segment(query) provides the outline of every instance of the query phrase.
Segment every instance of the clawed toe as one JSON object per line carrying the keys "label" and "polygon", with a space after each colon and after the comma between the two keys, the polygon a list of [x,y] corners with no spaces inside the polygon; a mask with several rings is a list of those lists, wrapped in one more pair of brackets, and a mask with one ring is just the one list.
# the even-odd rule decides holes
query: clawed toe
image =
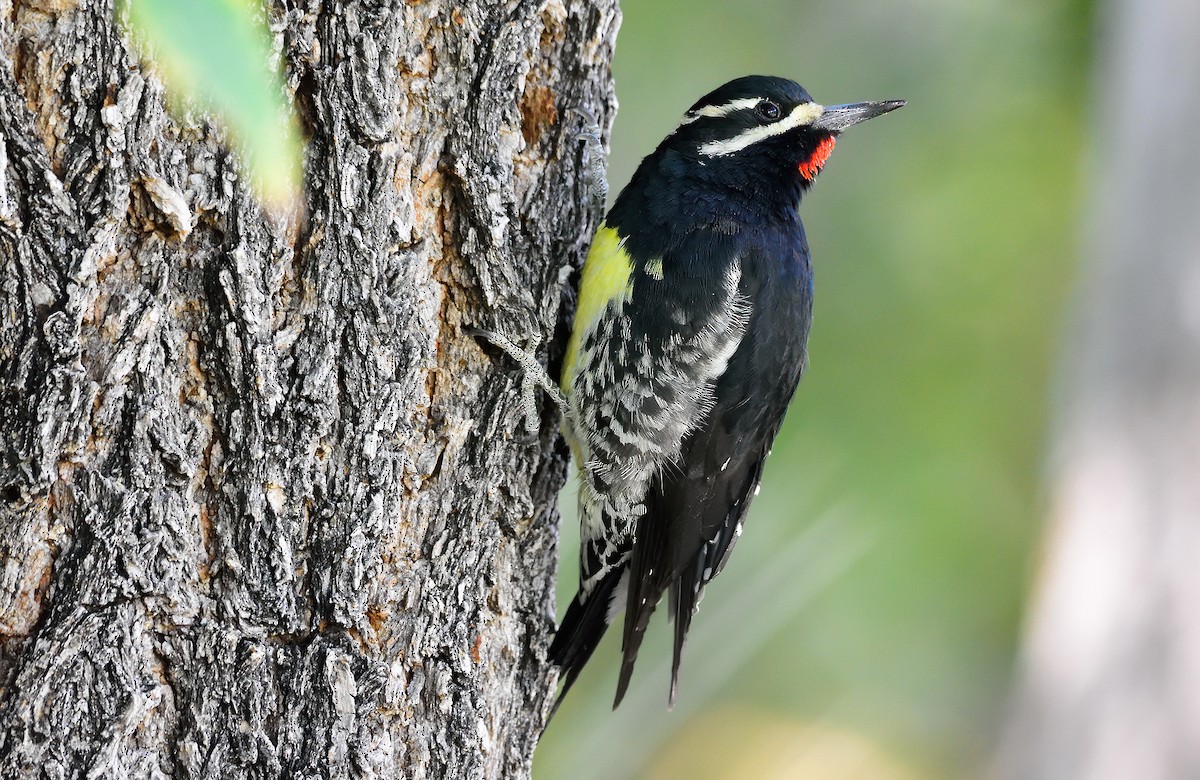
{"label": "clawed toe", "polygon": [[565,416],[567,409],[567,402],[561,391],[537,359],[535,352],[541,341],[540,335],[533,335],[528,339],[524,348],[502,334],[477,328],[469,328],[470,333],[489,342],[504,352],[518,364],[522,371],[520,403],[525,426],[530,433],[535,433],[539,430],[541,417],[538,408],[535,392],[536,387],[542,388]]}

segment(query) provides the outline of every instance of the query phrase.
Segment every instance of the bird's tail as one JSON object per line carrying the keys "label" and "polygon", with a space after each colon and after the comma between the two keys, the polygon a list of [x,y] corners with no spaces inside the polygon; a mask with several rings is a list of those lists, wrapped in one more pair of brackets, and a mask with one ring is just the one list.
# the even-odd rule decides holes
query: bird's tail
{"label": "bird's tail", "polygon": [[653,613],[671,578],[668,527],[666,522],[656,522],[650,518],[658,516],[651,506],[639,520],[636,535],[639,544],[634,548],[629,564],[629,580],[622,646],[622,661],[613,708],[618,706],[626,694],[641,644]]}
{"label": "bird's tail", "polygon": [[616,566],[602,578],[593,590],[585,597],[581,591],[577,593],[555,634],[548,652],[548,657],[560,670],[562,686],[546,722],[553,716],[601,640],[609,624],[609,609],[611,601],[626,567]]}
{"label": "bird's tail", "polygon": [[669,604],[674,627],[674,639],[669,700],[669,706],[673,707],[677,697],[679,673],[687,635],[706,581],[703,576],[705,557],[705,552],[703,547],[697,559],[691,566],[685,567],[677,579],[671,583]]}

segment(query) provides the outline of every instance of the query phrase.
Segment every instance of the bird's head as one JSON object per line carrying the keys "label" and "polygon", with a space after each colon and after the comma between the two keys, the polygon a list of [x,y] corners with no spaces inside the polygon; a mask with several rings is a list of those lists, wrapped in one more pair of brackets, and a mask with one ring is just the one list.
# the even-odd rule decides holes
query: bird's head
{"label": "bird's head", "polygon": [[685,114],[679,126],[664,142],[664,146],[705,171],[703,177],[741,183],[749,178],[763,183],[777,182],[788,187],[807,188],[819,173],[833,149],[837,136],[847,128],[905,105],[903,99],[827,106],[817,103],[802,86],[788,79],[762,76],[747,76],[727,83],[698,100]]}

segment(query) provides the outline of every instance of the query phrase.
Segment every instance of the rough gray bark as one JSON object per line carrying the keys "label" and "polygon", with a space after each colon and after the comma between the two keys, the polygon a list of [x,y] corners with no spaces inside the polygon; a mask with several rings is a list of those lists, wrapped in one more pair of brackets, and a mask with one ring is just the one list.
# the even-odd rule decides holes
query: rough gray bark
{"label": "rough gray bark", "polygon": [[215,129],[199,116],[176,121],[164,111],[163,86],[130,50],[105,0],[0,0],[0,728],[0,777],[519,777],[527,775],[553,676],[542,655],[550,632],[557,518],[552,503],[565,475],[565,457],[548,407],[538,436],[524,434],[512,365],[463,333],[469,325],[543,336],[555,353],[571,306],[564,292],[594,227],[569,107],[586,107],[607,123],[614,106],[609,66],[619,17],[615,1],[333,3],[275,0],[270,9],[282,65],[309,138],[304,216],[278,219],[260,209]]}
{"label": "rough gray bark", "polygon": [[1051,488],[1051,522],[1044,567],[1025,646],[1017,704],[1001,757],[999,777],[1015,780],[1188,780],[1200,777],[1200,483],[1200,148],[1196,142],[1200,119],[1200,5],[1193,0],[1113,0],[1107,3],[1095,115],[1099,132],[1093,179],[1096,192],[1089,225],[1079,326],[1069,352],[1067,393],[1060,410]]}

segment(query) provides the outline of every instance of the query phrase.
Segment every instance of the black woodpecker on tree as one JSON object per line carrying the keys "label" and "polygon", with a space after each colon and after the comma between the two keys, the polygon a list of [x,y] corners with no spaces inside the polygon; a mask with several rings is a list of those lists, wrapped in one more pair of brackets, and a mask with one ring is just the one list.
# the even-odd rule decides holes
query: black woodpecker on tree
{"label": "black woodpecker on tree", "polygon": [[805,366],[813,296],[811,259],[797,208],[845,129],[905,105],[901,100],[822,106],[792,80],[752,75],[728,83],[698,100],[652,154],[644,159],[597,232],[583,268],[578,305],[558,388],[533,357],[500,335],[482,334],[514,357],[526,371],[525,404],[529,418],[534,383],[543,386],[563,411],[564,430],[580,474],[581,566],[579,590],[557,630],[548,654],[564,676],[560,704],[610,624],[624,611],[621,669],[614,706],[624,697],[649,619],[665,593],[675,627],[670,702],[675,700],[681,655],[690,624],[705,585],[721,571],[736,541],[770,449]]}

